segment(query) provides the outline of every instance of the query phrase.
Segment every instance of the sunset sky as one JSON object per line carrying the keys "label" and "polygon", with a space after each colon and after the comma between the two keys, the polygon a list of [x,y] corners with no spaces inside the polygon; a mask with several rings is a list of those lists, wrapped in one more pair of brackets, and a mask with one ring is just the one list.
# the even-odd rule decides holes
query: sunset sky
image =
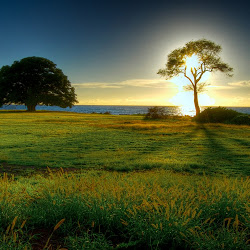
{"label": "sunset sky", "polygon": [[114,105],[192,105],[192,93],[184,92],[182,88],[186,81],[180,78],[167,81],[156,74],[158,70],[164,67],[168,55],[172,50],[184,46],[186,42],[203,38],[213,41],[222,46],[221,58],[234,69],[234,76],[230,78],[220,73],[209,75],[207,81],[210,85],[207,90],[200,98],[200,105],[241,106],[250,106],[250,34],[249,9],[245,0],[231,1],[157,1],[122,0],[110,1],[100,0],[78,1],[72,0],[64,1],[28,0],[10,1],[1,2],[0,15],[1,36],[0,43],[0,68],[4,65],[11,65],[14,61],[30,56],[39,56],[52,60],[68,77],[75,89],[79,100],[79,104]]}

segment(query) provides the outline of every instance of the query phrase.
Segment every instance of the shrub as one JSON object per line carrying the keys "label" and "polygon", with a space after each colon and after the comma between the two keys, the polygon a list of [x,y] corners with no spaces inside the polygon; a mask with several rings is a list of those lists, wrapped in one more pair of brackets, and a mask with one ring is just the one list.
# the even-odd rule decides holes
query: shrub
{"label": "shrub", "polygon": [[248,115],[241,115],[237,116],[232,119],[230,123],[240,125],[250,125],[250,116]]}
{"label": "shrub", "polygon": [[167,117],[166,111],[165,111],[164,107],[159,107],[155,106],[155,107],[148,108],[148,111],[146,115],[145,116],[146,119],[162,119]]}
{"label": "shrub", "polygon": [[225,123],[229,122],[236,117],[242,114],[238,112],[230,109],[227,109],[223,107],[219,107],[213,108],[209,107],[203,111],[198,115],[193,118],[194,121],[204,123]]}

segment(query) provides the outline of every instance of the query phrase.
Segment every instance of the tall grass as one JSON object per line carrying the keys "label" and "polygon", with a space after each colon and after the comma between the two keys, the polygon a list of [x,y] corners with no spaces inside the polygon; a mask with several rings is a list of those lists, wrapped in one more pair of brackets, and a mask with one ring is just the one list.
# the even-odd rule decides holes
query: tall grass
{"label": "tall grass", "polygon": [[[9,244],[12,248],[25,247],[29,250],[33,244],[38,244],[55,249],[59,246],[71,249],[110,249],[114,248],[147,249],[222,249],[246,249],[249,244],[249,178],[210,177],[185,175],[163,170],[146,171],[133,173],[125,173],[98,171],[91,171],[71,174],[61,171],[57,173],[49,172],[47,177],[39,175],[28,178],[21,177],[17,178],[5,176],[0,177],[0,226],[1,230],[0,245]],[[40,232],[47,232],[43,236]]]}

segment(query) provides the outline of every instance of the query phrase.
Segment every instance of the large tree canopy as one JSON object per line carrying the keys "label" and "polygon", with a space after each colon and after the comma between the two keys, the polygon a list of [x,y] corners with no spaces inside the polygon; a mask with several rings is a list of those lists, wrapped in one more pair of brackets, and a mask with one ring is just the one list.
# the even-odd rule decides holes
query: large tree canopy
{"label": "large tree canopy", "polygon": [[72,107],[73,104],[77,102],[75,91],[67,77],[63,74],[62,70],[57,68],[53,62],[47,59],[40,57],[28,57],[19,61],[15,61],[11,66],[3,66],[0,70],[0,107],[4,104],[23,104],[27,106],[28,111],[35,111],[36,105],[59,106],[64,108],[67,107]]}
{"label": "large tree canopy", "polygon": [[[194,102],[196,110],[196,115],[200,114],[200,109],[198,101],[198,93],[203,90],[205,84],[201,82],[202,77],[206,72],[210,72],[219,71],[225,73],[229,76],[233,76],[230,74],[233,70],[230,66],[222,61],[218,54],[220,53],[222,49],[220,45],[218,45],[211,41],[204,39],[199,40],[187,42],[184,47],[177,49],[173,51],[168,55],[168,59],[164,69],[160,69],[158,72],[159,75],[166,77],[166,79],[170,79],[181,74],[185,76],[190,82],[186,89],[194,91]],[[187,61],[191,58],[196,58],[197,62],[189,68],[187,66]]]}

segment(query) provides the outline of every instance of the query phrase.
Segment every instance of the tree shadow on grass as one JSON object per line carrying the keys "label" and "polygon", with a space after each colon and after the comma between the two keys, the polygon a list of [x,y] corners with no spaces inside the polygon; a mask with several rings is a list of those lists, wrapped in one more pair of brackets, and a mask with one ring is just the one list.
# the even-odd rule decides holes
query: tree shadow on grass
{"label": "tree shadow on grass", "polygon": [[232,143],[236,143],[244,147],[248,147],[246,148],[250,149],[250,142],[246,140],[233,138],[228,138],[232,141],[234,142]]}
{"label": "tree shadow on grass", "polygon": [[[217,168],[219,172],[224,172],[230,174],[241,174],[245,175],[250,174],[249,169],[246,165],[244,157],[246,157],[246,155],[244,155],[236,153],[231,149],[225,146],[219,141],[220,135],[212,131],[212,127],[210,129],[205,126],[203,126],[203,130],[206,138],[206,147],[207,149],[206,153],[204,152],[203,158],[207,163],[211,162],[211,167],[213,167]],[[235,148],[237,147],[236,145]]]}
{"label": "tree shadow on grass", "polygon": [[[217,127],[202,124],[198,124],[185,133],[180,133],[179,135],[171,137],[165,141],[159,142],[152,141],[148,146],[147,151],[153,155],[165,150],[166,154],[176,149],[178,150],[175,157],[176,164],[167,164],[169,168],[179,172],[186,172],[198,174],[211,174],[242,175],[250,175],[250,170],[247,166],[248,155],[240,151],[237,153],[235,152],[241,144],[245,145],[246,141],[235,141],[234,143],[227,145],[230,138],[223,138],[219,131],[216,131]],[[178,156],[180,160],[178,162]],[[161,165],[164,165],[163,161]]]}
{"label": "tree shadow on grass", "polygon": [[[201,157],[196,155],[195,147],[199,146],[204,142],[199,142],[199,138],[204,137],[202,131],[204,128],[199,124],[191,127],[189,131],[182,132],[181,129],[179,133],[169,133],[157,134],[158,137],[148,140],[146,146],[141,150],[140,154],[143,158],[145,163],[140,162],[131,168],[140,168],[146,169],[155,168],[163,168],[172,170],[176,172],[185,172],[193,174],[203,174],[204,172],[209,173],[208,168],[203,161],[199,161]],[[145,161],[146,158],[150,158],[148,162]]]}

